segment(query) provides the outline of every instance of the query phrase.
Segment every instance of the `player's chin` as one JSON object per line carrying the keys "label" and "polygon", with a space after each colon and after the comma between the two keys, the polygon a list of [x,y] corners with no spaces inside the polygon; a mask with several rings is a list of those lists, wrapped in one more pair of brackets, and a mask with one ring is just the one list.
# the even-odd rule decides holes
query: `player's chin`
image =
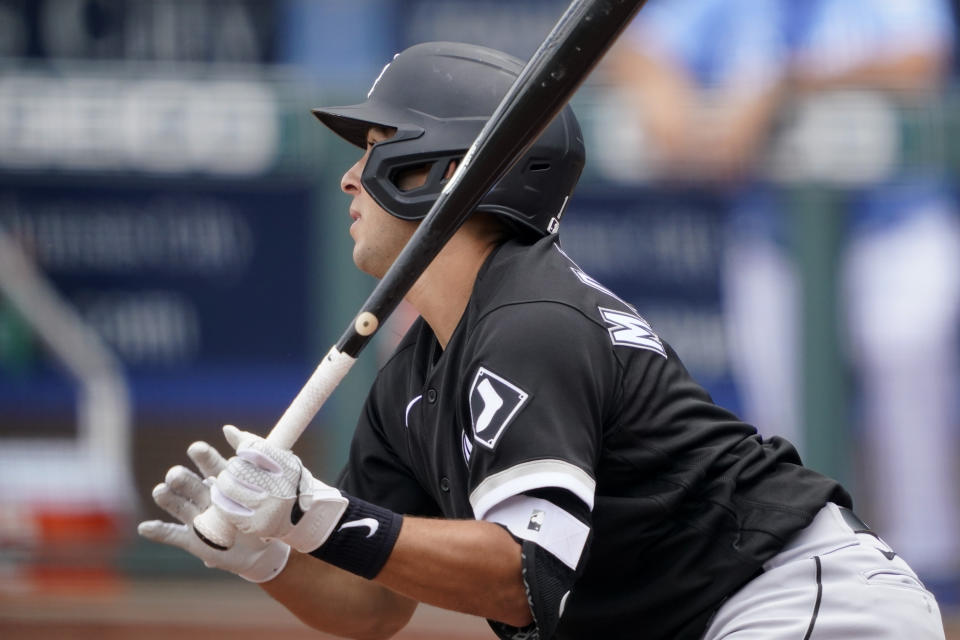
{"label": "player's chin", "polygon": [[384,266],[382,260],[378,259],[374,252],[368,251],[361,242],[357,242],[354,247],[353,254],[353,259],[354,263],[359,270],[378,279],[382,278],[390,265]]}
{"label": "player's chin", "polygon": [[355,244],[353,251],[353,261],[356,267],[360,270],[365,272],[366,271],[364,267],[365,262],[363,254],[359,244]]}

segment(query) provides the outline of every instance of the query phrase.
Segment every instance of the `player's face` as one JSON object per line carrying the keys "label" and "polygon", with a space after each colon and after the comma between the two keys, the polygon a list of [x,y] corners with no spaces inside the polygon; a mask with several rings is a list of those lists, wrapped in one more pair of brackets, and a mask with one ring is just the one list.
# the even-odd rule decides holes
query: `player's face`
{"label": "player's face", "polygon": [[417,227],[417,223],[399,219],[391,215],[378,205],[362,186],[361,177],[373,145],[394,135],[395,131],[373,127],[367,132],[367,149],[363,155],[344,175],[341,181],[341,189],[353,198],[349,210],[353,223],[350,228],[350,234],[354,241],[353,259],[358,268],[374,277],[381,278],[394,261]]}

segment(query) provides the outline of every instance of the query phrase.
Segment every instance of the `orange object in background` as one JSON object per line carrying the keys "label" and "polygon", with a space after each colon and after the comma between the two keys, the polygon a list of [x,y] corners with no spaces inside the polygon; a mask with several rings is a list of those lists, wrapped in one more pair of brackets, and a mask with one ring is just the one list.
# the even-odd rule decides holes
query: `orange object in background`
{"label": "orange object in background", "polygon": [[[127,519],[99,507],[74,504],[62,505],[46,505],[21,505],[11,514],[9,507],[2,521],[6,526],[0,527],[0,548],[5,552],[0,558],[0,593],[23,594],[23,593],[97,595],[113,593],[121,589],[126,579],[116,566],[115,557]],[[18,523],[15,528],[8,526],[14,522]]]}
{"label": "orange object in background", "polygon": [[79,508],[75,505],[69,505],[62,508],[45,506],[34,509],[34,519],[40,539],[43,543],[58,542],[73,544],[81,542],[100,542],[116,539],[119,535],[121,524],[117,515],[95,507],[87,509]]}

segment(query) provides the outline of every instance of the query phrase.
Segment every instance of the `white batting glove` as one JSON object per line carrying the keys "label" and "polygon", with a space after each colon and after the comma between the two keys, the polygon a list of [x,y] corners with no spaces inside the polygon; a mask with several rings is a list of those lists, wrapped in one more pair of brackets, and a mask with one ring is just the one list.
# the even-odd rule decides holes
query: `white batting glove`
{"label": "white batting glove", "polygon": [[314,478],[295,454],[272,445],[259,436],[242,431],[231,425],[226,425],[223,429],[226,439],[236,450],[237,455],[229,460],[225,469],[219,474],[211,492],[211,501],[239,531],[265,539],[280,539],[299,551],[309,553],[320,547],[330,535],[346,509],[349,501],[337,490]]}
{"label": "white batting glove", "polygon": [[[193,519],[211,505],[210,488],[199,476],[183,466],[177,465],[168,470],[164,482],[157,485],[152,492],[154,502],[181,523],[165,522],[156,519],[138,524],[138,534],[152,541],[178,547],[197,557],[208,567],[222,569],[236,574],[249,581],[257,583],[265,582],[277,576],[286,565],[291,548],[280,540],[264,541],[252,534],[238,533],[233,546],[226,550],[217,550],[206,544],[193,532],[192,525]],[[209,481],[226,467],[226,461],[213,447],[204,442],[195,442],[188,449],[188,455]]]}

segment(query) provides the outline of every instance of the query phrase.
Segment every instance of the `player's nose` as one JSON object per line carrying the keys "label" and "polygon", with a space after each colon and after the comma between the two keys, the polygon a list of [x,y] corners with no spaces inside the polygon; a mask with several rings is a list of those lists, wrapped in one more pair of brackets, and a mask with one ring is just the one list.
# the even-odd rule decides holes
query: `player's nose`
{"label": "player's nose", "polygon": [[362,166],[363,158],[361,158],[345,172],[341,179],[340,187],[343,192],[351,195],[355,195],[360,192],[361,184]]}

